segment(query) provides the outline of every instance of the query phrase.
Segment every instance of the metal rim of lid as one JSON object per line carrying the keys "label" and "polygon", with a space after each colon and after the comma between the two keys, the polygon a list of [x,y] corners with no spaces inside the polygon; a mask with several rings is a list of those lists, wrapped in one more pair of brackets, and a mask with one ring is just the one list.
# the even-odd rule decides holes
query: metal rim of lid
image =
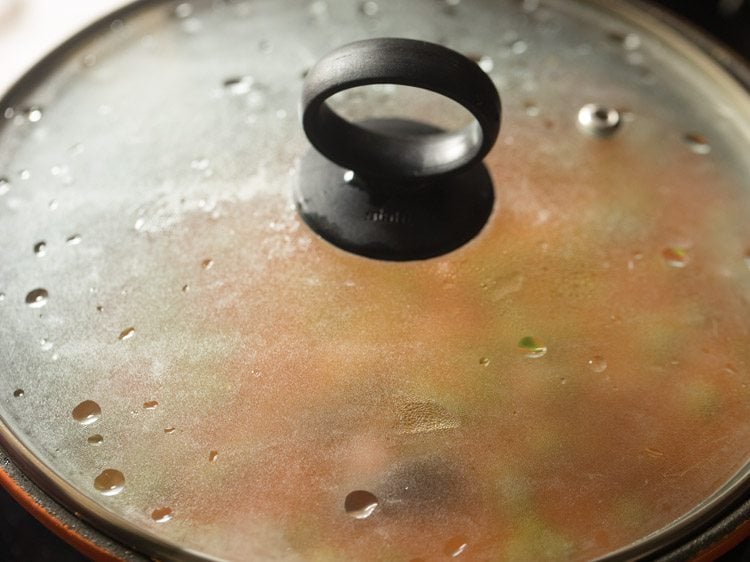
{"label": "metal rim of lid", "polygon": [[[105,509],[68,483],[41,460],[32,447],[20,440],[0,415],[0,461],[4,451],[13,469],[6,471],[29,496],[48,495],[53,502],[40,501],[44,505],[52,505],[56,502],[94,529],[86,538],[106,551],[132,559],[141,559],[137,553],[132,555],[128,549],[169,560],[221,560],[182,548],[178,548]],[[737,474],[701,505],[664,529],[597,559],[603,561],[642,559],[648,556],[665,561],[696,557],[734,533],[750,518],[750,461]],[[717,81],[745,95],[737,98],[750,104],[750,64],[687,21],[643,0],[583,0],[592,6],[618,15],[635,26],[654,33]],[[49,70],[76,45],[109,26],[112,21],[138,12],[141,8],[168,3],[170,0],[135,0],[78,31],[35,64],[1,96],[0,102],[42,81]],[[123,544],[114,548],[109,537]],[[51,509],[51,516],[56,517],[61,512]]]}

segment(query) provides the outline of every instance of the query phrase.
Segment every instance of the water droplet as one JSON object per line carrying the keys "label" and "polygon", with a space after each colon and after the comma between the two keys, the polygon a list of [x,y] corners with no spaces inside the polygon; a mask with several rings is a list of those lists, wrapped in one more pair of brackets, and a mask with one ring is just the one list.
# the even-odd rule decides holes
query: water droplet
{"label": "water droplet", "polygon": [[38,106],[29,106],[25,111],[25,115],[29,122],[35,123],[40,121],[42,117],[42,109]]}
{"label": "water droplet", "polygon": [[72,411],[72,417],[82,425],[89,425],[97,421],[101,415],[101,409],[97,402],[90,400],[85,400],[76,406]]}
{"label": "water droplet", "polygon": [[343,175],[343,179],[345,183],[352,183],[355,179],[355,175],[354,171],[350,170],[346,170]]}
{"label": "water droplet", "polygon": [[494,61],[490,56],[486,55],[481,55],[475,62],[484,72],[489,74],[494,68]]}
{"label": "water droplet", "polygon": [[596,373],[600,373],[607,369],[607,361],[601,356],[597,355],[588,360],[588,365],[591,370]]}
{"label": "water droplet", "polygon": [[155,409],[158,405],[158,401],[155,400],[151,401],[144,402],[143,407],[145,409],[151,410]]}
{"label": "water droplet", "polygon": [[175,432],[176,430],[176,428],[172,427],[168,427],[164,429],[164,433],[167,434],[171,434]]}
{"label": "water droplet", "polygon": [[36,256],[38,257],[42,257],[46,255],[46,242],[44,241],[39,241],[33,246],[33,250]]}
{"label": "water droplet", "polygon": [[642,42],[640,36],[634,33],[610,32],[607,37],[612,41],[622,46],[625,50],[632,51],[639,49]]}
{"label": "water droplet", "polygon": [[184,2],[186,3],[181,3],[176,6],[174,12],[175,16],[180,19],[184,19],[190,17],[193,13],[193,7],[190,3]]}
{"label": "water droplet", "polygon": [[96,64],[97,60],[96,55],[89,53],[84,56],[82,60],[83,66],[87,68],[91,68],[92,67]]}
{"label": "water droplet", "polygon": [[110,27],[111,31],[116,33],[122,31],[124,27],[124,23],[122,19],[116,19],[111,22]]}
{"label": "water droplet", "polygon": [[48,291],[43,288],[38,288],[31,291],[26,295],[25,300],[26,304],[33,308],[40,308],[46,305],[48,300]]}
{"label": "water droplet", "polygon": [[102,495],[109,496],[113,496],[119,494],[123,489],[125,481],[124,475],[120,471],[113,469],[104,469],[94,480],[94,486]]}
{"label": "water droplet", "polygon": [[524,336],[518,343],[518,347],[526,352],[526,357],[533,358],[539,358],[544,356],[547,351],[547,347],[541,342],[532,336]]}
{"label": "water droplet", "polygon": [[173,510],[168,507],[162,507],[156,509],[152,512],[151,517],[155,522],[159,523],[163,523],[167,522],[172,519],[173,515]]}
{"label": "water droplet", "polygon": [[31,175],[30,171],[26,169],[23,169],[19,171],[19,178],[24,181],[30,179]]}
{"label": "water droplet", "polygon": [[188,292],[190,288],[188,284],[186,284],[182,286],[181,290],[183,293],[187,293]]}
{"label": "water droplet", "polygon": [[104,308],[102,305],[97,305],[96,308],[97,312],[102,312]]}
{"label": "water droplet", "polygon": [[9,180],[5,177],[0,177],[0,196],[7,194],[10,190],[11,185]]}
{"label": "water droplet", "polygon": [[313,16],[317,18],[322,18],[327,14],[328,8],[326,1],[321,0],[316,0],[310,4],[309,9],[309,13]]}
{"label": "water droplet", "polygon": [[14,108],[10,107],[6,107],[3,113],[5,119],[11,119],[15,116],[15,112]]}
{"label": "water droplet", "polygon": [[24,397],[25,394],[23,389],[16,389],[13,394],[14,397],[19,398]]}
{"label": "water droplet", "polygon": [[524,103],[525,110],[527,115],[531,117],[537,117],[540,113],[540,109],[534,102],[528,101]]}
{"label": "water droplet", "polygon": [[448,540],[444,548],[444,552],[447,556],[454,557],[454,558],[459,556],[467,549],[468,543],[466,537],[458,535]]}
{"label": "water droplet", "polygon": [[379,7],[376,1],[369,0],[361,3],[359,8],[361,13],[368,17],[372,17],[376,16],[379,12]]}
{"label": "water droplet", "polygon": [[228,78],[222,83],[224,87],[230,94],[238,96],[248,94],[252,89],[254,79],[250,76],[241,76]]}
{"label": "water droplet", "polygon": [[201,263],[201,267],[205,270],[208,270],[212,268],[214,264],[214,260],[210,258],[206,258],[208,259],[204,259]]}
{"label": "water droplet", "polygon": [[683,136],[684,143],[685,142],[693,153],[700,155],[708,155],[711,151],[711,147],[704,136],[696,133],[688,133]]}
{"label": "water droplet", "polygon": [[121,332],[118,337],[119,340],[126,340],[133,337],[135,333],[135,328],[133,327],[128,327]]}
{"label": "water droplet", "polygon": [[208,458],[209,462],[216,462],[218,458],[219,454],[217,450],[210,450]]}
{"label": "water droplet", "polygon": [[54,347],[54,343],[43,337],[40,341],[40,346],[43,351],[49,351]]}
{"label": "water droplet", "polygon": [[96,434],[92,435],[87,438],[87,442],[92,445],[95,446],[101,445],[103,442],[103,436],[99,434]]}
{"label": "water droplet", "polygon": [[526,52],[528,47],[527,43],[521,40],[516,40],[518,41],[513,42],[511,46],[511,53],[518,55],[522,54]]}
{"label": "water droplet", "polygon": [[622,43],[624,48],[631,51],[639,48],[642,42],[640,36],[634,33],[627,33],[624,37]]}
{"label": "water droplet", "polygon": [[376,496],[370,492],[362,490],[357,490],[349,493],[345,498],[344,507],[347,514],[356,519],[366,519],[373,513],[378,506],[378,500]]}
{"label": "water droplet", "polygon": [[489,365],[490,363],[490,359],[486,357],[483,357],[479,359],[479,363],[480,365],[485,367]]}
{"label": "water droplet", "polygon": [[270,41],[266,39],[264,39],[259,42],[259,46],[258,47],[260,52],[264,54],[266,54],[270,53],[272,49],[272,45]]}
{"label": "water droplet", "polygon": [[663,257],[669,266],[677,268],[683,268],[689,263],[689,254],[687,248],[681,247],[668,247],[662,253]]}
{"label": "water droplet", "polygon": [[603,137],[611,136],[619,127],[621,120],[619,112],[615,109],[605,107],[601,105],[591,103],[583,106],[578,113],[578,123],[579,129],[586,133],[594,136]]}
{"label": "water droplet", "polygon": [[81,240],[82,239],[80,234],[73,234],[66,239],[66,243],[70,245],[76,245],[80,244]]}

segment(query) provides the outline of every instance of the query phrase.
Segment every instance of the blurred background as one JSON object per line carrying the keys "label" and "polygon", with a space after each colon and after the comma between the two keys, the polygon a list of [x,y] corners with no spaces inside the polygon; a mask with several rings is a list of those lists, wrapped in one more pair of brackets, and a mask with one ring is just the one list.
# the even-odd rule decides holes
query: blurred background
{"label": "blurred background", "polygon": [[[69,0],[64,2],[52,0],[0,0],[0,91],[4,91],[35,61],[69,36],[71,32],[104,15],[117,6],[128,3],[121,0]],[[4,490],[0,487],[0,562],[82,562],[86,560],[45,528],[15,502]],[[654,4],[660,5],[688,20],[741,55],[750,65],[750,0],[649,0]],[[721,558],[721,562],[750,562],[750,541],[746,541]]]}

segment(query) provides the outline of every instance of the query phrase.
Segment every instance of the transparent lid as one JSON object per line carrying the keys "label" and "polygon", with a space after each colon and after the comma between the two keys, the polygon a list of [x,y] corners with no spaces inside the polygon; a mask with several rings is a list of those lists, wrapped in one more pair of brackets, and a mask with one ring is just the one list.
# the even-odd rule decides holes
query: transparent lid
{"label": "transparent lid", "polygon": [[[0,123],[0,432],[5,447],[45,490],[95,525],[149,556],[240,560],[433,560],[448,557],[494,560],[582,560],[619,554],[640,555],[671,541],[742,492],[750,453],[750,160],[750,107],[745,89],[697,47],[656,18],[620,2],[433,0],[324,1],[252,0],[244,2],[139,3],[82,33],[38,66],[4,98]],[[495,203],[487,225],[466,245],[433,259],[389,263],[344,252],[315,235],[296,214],[292,196],[309,145],[298,120],[303,75],[323,54],[349,41],[376,36],[411,37],[443,44],[474,59],[496,84],[503,101],[503,130],[485,162],[494,183]],[[433,123],[455,118],[437,99],[384,84],[340,95],[339,111],[352,118],[403,113]]]}

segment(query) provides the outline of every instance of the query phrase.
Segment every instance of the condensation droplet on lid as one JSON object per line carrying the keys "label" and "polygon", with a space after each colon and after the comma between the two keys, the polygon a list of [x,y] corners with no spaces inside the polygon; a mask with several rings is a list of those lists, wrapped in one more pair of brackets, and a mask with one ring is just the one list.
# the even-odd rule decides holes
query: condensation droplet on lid
{"label": "condensation droplet on lid", "polygon": [[5,293],[1,292],[0,293],[0,302],[2,302],[4,301],[6,297]]}
{"label": "condensation droplet on lid", "polygon": [[324,16],[328,10],[328,6],[326,2],[322,0],[316,0],[310,4],[309,8],[309,12],[311,15],[319,18]]}
{"label": "condensation droplet on lid", "polygon": [[31,172],[27,169],[23,169],[19,171],[19,177],[20,179],[25,181],[31,178]]}
{"label": "condensation droplet on lid", "polygon": [[251,91],[254,81],[254,79],[250,76],[239,76],[227,78],[223,83],[223,86],[230,94],[238,96],[247,94]]}
{"label": "condensation droplet on lid", "polygon": [[102,305],[97,305],[96,308],[97,312],[102,312],[104,308]]}
{"label": "condensation droplet on lid", "polygon": [[168,427],[164,429],[164,433],[167,434],[171,434],[175,432],[177,428],[173,427]]}
{"label": "condensation droplet on lid", "polygon": [[181,291],[184,293],[186,293],[188,292],[190,288],[188,284],[186,284],[181,287]]}
{"label": "condensation droplet on lid", "polygon": [[209,462],[216,462],[219,456],[219,452],[215,450],[211,450],[209,453],[208,458]]}
{"label": "condensation droplet on lid", "polygon": [[49,351],[54,347],[54,343],[43,337],[40,341],[40,346],[43,351]]}
{"label": "condensation droplet on lid", "polygon": [[125,479],[123,473],[115,469],[104,469],[94,480],[94,486],[102,495],[109,496],[113,496],[118,494],[124,489]]}
{"label": "condensation droplet on lid", "polygon": [[17,389],[13,392],[13,396],[17,398],[19,398],[24,397],[25,393],[23,389]]}
{"label": "condensation droplet on lid", "polygon": [[158,401],[154,400],[150,401],[144,402],[143,407],[144,409],[151,410],[155,409],[158,405]]}
{"label": "condensation droplet on lid", "polygon": [[627,33],[624,37],[622,44],[625,49],[631,51],[640,48],[642,42],[640,36],[634,33]]}
{"label": "condensation droplet on lid", "polygon": [[370,492],[362,490],[356,490],[349,493],[345,498],[344,507],[347,514],[356,519],[365,519],[371,516],[378,506],[379,502],[376,496]]}
{"label": "condensation droplet on lid", "polygon": [[663,250],[662,255],[668,265],[675,268],[683,268],[689,263],[689,254],[687,248],[683,247],[675,246],[674,247],[670,247]]}
{"label": "condensation droplet on lid", "polygon": [[468,546],[468,542],[465,536],[458,536],[450,538],[446,543],[443,551],[446,555],[454,558],[459,556],[465,551]]}
{"label": "condensation droplet on lid", "polygon": [[181,27],[184,32],[188,34],[195,34],[201,31],[203,26],[202,21],[194,17],[190,17],[183,20],[181,24]]}
{"label": "condensation droplet on lid", "polygon": [[118,339],[122,341],[122,340],[126,340],[131,338],[134,336],[135,332],[135,328],[133,327],[130,327],[126,328],[119,334]]}
{"label": "condensation droplet on lid", "polygon": [[46,305],[48,300],[48,291],[43,288],[38,288],[31,291],[26,295],[25,300],[26,304],[33,308],[40,308]]}
{"label": "condensation droplet on lid", "polygon": [[516,55],[524,54],[528,49],[528,45],[525,41],[519,40],[516,41],[511,44],[511,52]]}
{"label": "condensation droplet on lid", "polygon": [[119,19],[116,19],[111,22],[110,26],[110,30],[113,32],[117,33],[123,30],[125,25],[123,20]]}
{"label": "condensation droplet on lid", "polygon": [[490,359],[486,357],[483,357],[479,359],[479,363],[480,365],[485,367],[489,365],[490,363]]}
{"label": "condensation droplet on lid", "polygon": [[156,509],[151,512],[151,517],[155,522],[159,523],[163,523],[167,522],[172,519],[173,515],[173,510],[168,507],[162,507]]}
{"label": "condensation droplet on lid", "polygon": [[484,72],[489,74],[494,68],[494,60],[490,56],[486,55],[473,55],[468,57],[479,66]]}
{"label": "condensation droplet on lid", "polygon": [[540,109],[535,103],[531,101],[524,102],[524,107],[527,115],[531,117],[537,117],[540,113]]}
{"label": "condensation droplet on lid", "polygon": [[606,370],[607,366],[607,361],[601,356],[597,355],[588,360],[588,365],[591,370],[596,373],[601,373]]}
{"label": "condensation droplet on lid", "polygon": [[174,10],[174,15],[180,19],[184,19],[190,17],[193,13],[193,6],[189,3],[185,2],[177,5]]}
{"label": "condensation droplet on lid", "polygon": [[683,137],[684,141],[693,153],[700,155],[708,155],[711,151],[711,147],[707,140],[703,135],[695,133],[686,133]]}
{"label": "condensation droplet on lid", "polygon": [[101,415],[101,408],[95,401],[89,400],[85,400],[77,405],[71,412],[73,419],[82,425],[89,425],[97,421]]}
{"label": "condensation droplet on lid", "polygon": [[201,266],[204,270],[208,270],[212,268],[214,264],[214,260],[210,258],[206,258],[201,262]]}
{"label": "condensation droplet on lid", "polygon": [[73,234],[66,239],[66,243],[69,245],[77,245],[81,243],[82,238],[80,234]]}
{"label": "condensation droplet on lid", "polygon": [[38,257],[42,257],[46,255],[46,250],[47,246],[45,241],[38,241],[33,247],[34,254]]}
{"label": "condensation droplet on lid", "polygon": [[343,179],[345,183],[351,183],[354,181],[355,177],[355,173],[351,170],[346,170],[343,175]]}
{"label": "condensation droplet on lid", "polygon": [[359,8],[361,13],[368,17],[372,17],[376,16],[379,12],[379,6],[376,1],[368,0],[361,3]]}
{"label": "condensation droplet on lid", "polygon": [[578,128],[589,135],[600,137],[606,137],[610,136],[618,129],[621,122],[620,114],[616,109],[603,106],[598,104],[591,103],[583,106],[579,111],[577,117]]}
{"label": "condensation droplet on lid", "polygon": [[38,106],[30,106],[24,112],[28,121],[34,123],[39,122],[42,117],[42,109]]}
{"label": "condensation droplet on lid", "polygon": [[0,177],[0,196],[6,195],[10,190],[11,186],[10,181],[5,177]]}
{"label": "condensation droplet on lid", "polygon": [[264,39],[259,42],[258,47],[260,52],[264,54],[269,54],[272,50],[272,44],[269,40],[265,39]]}
{"label": "condensation droplet on lid", "polygon": [[518,347],[525,351],[526,358],[541,358],[547,353],[547,347],[533,336],[525,336],[519,340]]}
{"label": "condensation droplet on lid", "polygon": [[96,55],[89,53],[84,56],[82,60],[82,63],[84,67],[89,68],[93,67],[96,64],[97,60]]}
{"label": "condensation droplet on lid", "polygon": [[88,437],[87,441],[90,445],[97,446],[102,444],[104,439],[102,435],[100,434],[95,434]]}
{"label": "condensation droplet on lid", "polygon": [[11,119],[15,116],[15,112],[14,108],[10,107],[6,107],[4,110],[3,114],[5,119]]}

